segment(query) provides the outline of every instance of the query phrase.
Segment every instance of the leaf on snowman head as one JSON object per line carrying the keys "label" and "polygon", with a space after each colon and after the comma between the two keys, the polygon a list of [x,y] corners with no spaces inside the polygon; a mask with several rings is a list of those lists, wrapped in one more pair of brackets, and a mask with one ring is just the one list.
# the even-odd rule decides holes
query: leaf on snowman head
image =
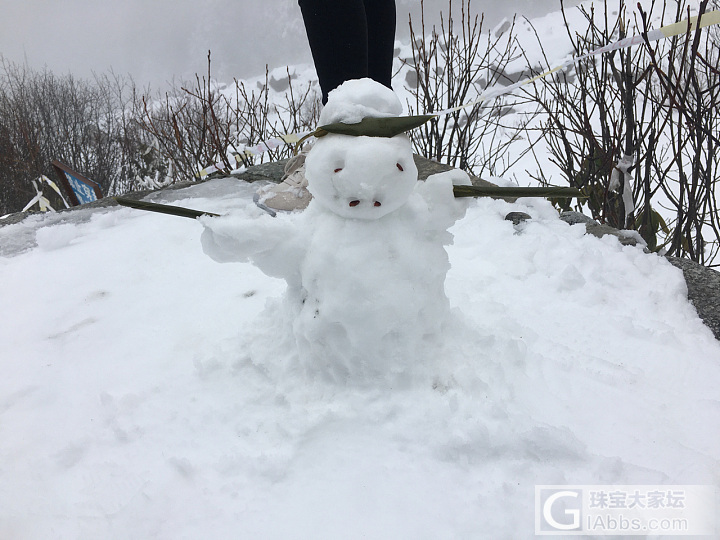
{"label": "leaf on snowman head", "polygon": [[374,117],[369,117],[363,118],[360,122],[352,124],[336,123],[321,126],[312,134],[316,137],[321,137],[330,133],[337,134],[355,136],[383,137],[390,138],[420,126],[436,116],[432,115],[419,115],[417,116],[385,117],[378,118]]}

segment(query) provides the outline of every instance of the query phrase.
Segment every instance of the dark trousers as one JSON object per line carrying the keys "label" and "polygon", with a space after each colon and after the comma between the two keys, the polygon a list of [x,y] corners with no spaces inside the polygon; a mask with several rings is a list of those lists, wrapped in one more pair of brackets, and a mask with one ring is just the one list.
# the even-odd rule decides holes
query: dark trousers
{"label": "dark trousers", "polygon": [[327,101],[328,93],[347,80],[368,77],[386,86],[391,88],[392,67],[396,22],[395,0],[299,0],[307,35],[323,96],[323,104]]}

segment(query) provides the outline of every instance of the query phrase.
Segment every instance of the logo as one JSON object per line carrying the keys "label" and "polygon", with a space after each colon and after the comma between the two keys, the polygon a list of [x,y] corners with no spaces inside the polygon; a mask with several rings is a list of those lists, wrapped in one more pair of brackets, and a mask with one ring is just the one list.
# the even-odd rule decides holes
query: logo
{"label": "logo", "polygon": [[556,487],[537,487],[536,492],[536,532],[562,532],[581,531],[582,525],[583,493],[581,489],[570,489],[564,486]]}
{"label": "logo", "polygon": [[594,535],[679,535],[684,536],[707,535],[712,536],[716,534],[715,486],[689,485],[547,485],[535,487],[535,535],[571,535],[575,536]]}

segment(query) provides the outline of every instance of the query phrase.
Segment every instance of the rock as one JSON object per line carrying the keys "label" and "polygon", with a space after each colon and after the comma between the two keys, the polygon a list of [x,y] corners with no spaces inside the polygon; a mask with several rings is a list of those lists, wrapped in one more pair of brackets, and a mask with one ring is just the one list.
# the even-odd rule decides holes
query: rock
{"label": "rock", "polygon": [[588,216],[576,211],[565,211],[560,214],[560,219],[571,225],[580,224],[585,224],[586,232],[600,238],[607,235],[616,236],[622,245],[636,246],[637,245],[644,246],[645,243],[636,231],[627,231],[619,230],[604,224],[600,224]]}
{"label": "rock", "polygon": [[[695,307],[700,318],[712,331],[716,339],[720,340],[720,273],[689,260],[675,257],[667,257],[669,262],[683,271],[688,290],[688,298]],[[643,246],[646,244],[636,231],[623,231],[615,229],[607,225],[600,224],[591,218],[579,212],[561,212],[560,219],[570,224],[585,224],[587,233],[600,237],[607,235],[616,236],[622,245]]]}
{"label": "rock", "polygon": [[[280,182],[284,174],[285,164],[289,160],[285,159],[274,162],[265,163],[249,167],[245,171],[233,174],[233,177],[250,182],[263,181]],[[454,169],[454,167],[427,159],[418,155],[414,155],[414,160],[418,170],[418,175],[419,179],[424,180],[434,174],[445,172]],[[470,178],[473,185],[482,186],[495,186],[495,184],[471,175]]]}
{"label": "rock", "polygon": [[279,92],[284,92],[289,89],[292,80],[297,79],[297,75],[293,72],[288,75],[287,72],[277,73],[273,72],[269,79],[269,85],[274,91]]}
{"label": "rock", "polygon": [[616,229],[608,225],[593,223],[585,223],[587,233],[600,238],[607,235],[615,236],[622,245],[630,246],[645,245],[644,241],[636,231],[625,231]]}
{"label": "rock", "polygon": [[9,225],[21,222],[27,217],[34,212],[29,212],[18,212],[7,215],[0,220],[0,227],[5,225]]}
{"label": "rock", "polygon": [[560,214],[560,219],[571,225],[582,223],[589,224],[587,223],[596,224],[598,223],[595,220],[588,216],[580,212],[572,211],[565,211]]}
{"label": "rock", "polygon": [[[444,172],[455,169],[455,167],[445,164],[430,160],[416,154],[413,157],[418,170],[418,179],[425,180],[431,175]],[[497,185],[490,182],[471,175],[469,176],[473,185],[489,187]]]}
{"label": "rock", "polygon": [[495,118],[500,118],[508,115],[517,112],[514,107],[496,107],[490,112],[490,117]]}
{"label": "rock", "polygon": [[510,20],[506,19],[499,25],[498,25],[494,31],[495,37],[499,37],[512,28],[512,23]]}
{"label": "rock", "polygon": [[505,72],[500,70],[500,68],[496,66],[492,66],[491,69],[495,72],[500,72],[500,75],[495,83],[496,85],[505,87],[510,85],[515,84],[524,79],[528,77],[527,71],[518,71],[510,73]]}
{"label": "rock", "polygon": [[287,159],[265,163],[248,167],[245,171],[232,175],[233,177],[244,180],[248,182],[265,181],[280,182],[284,174],[285,166],[288,160]]}
{"label": "rock", "polygon": [[480,92],[484,91],[486,89],[487,85],[487,80],[486,78],[481,76],[482,77],[479,77],[473,81],[473,84],[479,87]]}
{"label": "rock", "polygon": [[[32,211],[20,212],[10,214],[4,219],[0,219],[0,227],[21,222],[26,218],[32,215],[43,215],[47,218],[55,218],[61,221],[66,214],[78,210],[89,210],[107,207],[117,206],[118,204],[113,196],[107,196],[92,202],[68,208],[60,208],[54,213],[49,213]],[[177,190],[192,186],[203,181],[199,180],[196,182],[178,182],[169,186],[156,190],[146,190],[130,192],[122,195],[122,197],[134,200],[140,200],[155,193]]]}
{"label": "rock", "polygon": [[513,225],[518,225],[524,221],[532,219],[531,216],[526,213],[522,212],[511,212],[506,215],[504,219],[513,222]]}
{"label": "rock", "polygon": [[[667,257],[670,263],[682,270],[688,287],[688,297],[695,307],[701,320],[710,328],[716,338],[720,341],[720,273],[689,260],[672,257]],[[635,231],[621,231],[606,225],[599,224],[593,219],[578,212],[563,212],[559,218],[572,225],[583,223],[588,233],[600,237],[613,234],[624,245],[643,245],[642,240]],[[232,176],[250,182],[263,181],[280,182],[287,160],[282,160],[249,167],[247,170]],[[431,175],[453,169],[453,167],[415,155],[414,159],[418,169],[419,178],[423,180]],[[117,205],[113,198],[107,197],[92,203],[58,211],[56,219],[62,219],[63,214],[76,210],[89,209]],[[164,192],[184,188],[196,183],[182,182],[155,191],[149,190],[129,193],[122,196],[129,198],[141,199],[153,193]],[[0,220],[0,227],[20,222],[32,213],[26,212],[19,212]],[[517,212],[511,212],[505,217],[516,225],[531,218],[528,214]],[[492,186],[496,184],[471,176],[472,184],[480,186]]]}
{"label": "rock", "polygon": [[688,287],[688,298],[696,309],[699,316],[713,333],[716,339],[720,340],[720,273],[712,269],[703,266],[688,259],[683,259],[675,257],[667,257],[669,262],[682,270]]}

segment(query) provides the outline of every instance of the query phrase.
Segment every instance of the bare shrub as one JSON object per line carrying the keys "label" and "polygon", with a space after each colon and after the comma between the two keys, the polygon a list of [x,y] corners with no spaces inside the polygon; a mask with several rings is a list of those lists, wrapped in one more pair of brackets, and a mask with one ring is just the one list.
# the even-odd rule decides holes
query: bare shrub
{"label": "bare shrub", "polygon": [[219,85],[211,77],[211,57],[209,52],[207,74],[201,78],[197,75],[194,85],[186,85],[165,94],[164,98],[152,100],[143,95],[140,122],[144,130],[157,141],[156,148],[171,164],[175,180],[194,181],[200,168],[216,163],[223,174],[238,168],[267,160],[276,160],[291,156],[292,148],[285,146],[273,149],[259,156],[247,155],[244,150],[276,136],[313,129],[319,115],[319,98],[311,85],[297,93],[288,69],[288,89],[285,94],[285,103],[273,103],[270,98],[269,74],[266,68],[265,83],[260,88],[249,90],[244,82],[234,80],[234,86],[228,89]]}
{"label": "bare shrub", "polygon": [[[419,33],[410,19],[411,42],[413,54],[412,64],[417,80],[417,88],[410,89],[416,101],[408,104],[410,113],[429,114],[450,109],[476,100],[485,88],[514,83],[523,73],[511,73],[510,64],[521,57],[521,50],[514,36],[514,21],[507,29],[494,35],[483,31],[484,18],[471,12],[471,0],[461,0],[459,26],[452,17],[453,3],[449,2],[447,16],[441,13],[440,29],[433,27],[429,35],[425,26],[424,2],[421,1],[421,16]],[[528,134],[524,128],[532,121],[533,113],[527,114],[519,124],[505,125],[507,114],[513,112],[525,101],[515,95],[476,104],[470,108],[454,111],[410,133],[416,152],[428,158],[464,169],[475,174],[503,175],[525,152],[529,152],[533,144],[526,141],[524,151],[512,158],[508,149]]]}
{"label": "bare shrub", "polygon": [[[697,262],[712,265],[720,250],[720,229],[716,188],[720,163],[720,73],[720,42],[716,33],[699,31],[682,39],[675,39],[669,50],[665,51],[648,43],[646,48],[656,83],[653,87],[652,99],[666,125],[662,138],[658,137],[661,151],[653,154],[646,176],[660,179],[656,184],[666,199],[659,204],[672,218],[663,245],[670,255],[685,256]],[[637,224],[642,233],[654,227],[651,215],[646,211],[638,216]],[[640,191],[646,201],[645,208],[649,207],[648,193],[652,193],[653,185],[646,179]],[[679,20],[688,14],[681,2],[674,16]],[[708,0],[700,2],[699,14],[706,12]],[[647,16],[642,17],[647,31]]]}
{"label": "bare shrub", "polygon": [[[95,76],[93,80],[77,79],[71,75],[57,76],[47,70],[39,72],[2,60],[0,75],[0,214],[18,211],[36,195],[33,181],[43,175],[54,178],[51,162],[58,159],[99,183],[105,195],[115,195],[136,189],[157,188],[182,180],[193,181],[201,167],[219,162],[223,173],[257,161],[281,159],[291,154],[293,148],[285,146],[273,149],[258,158],[244,153],[244,149],[276,136],[314,128],[319,114],[319,98],[312,85],[298,90],[288,69],[288,88],[282,101],[275,103],[270,100],[270,81],[266,70],[265,85],[249,91],[245,83],[235,80],[234,87],[224,88],[211,79],[209,53],[207,76],[196,76],[194,83],[173,88],[157,99],[149,99],[150,91],[139,92],[132,81],[114,74]],[[52,193],[46,193],[55,207],[61,203]]]}
{"label": "bare shrub", "polygon": [[[710,264],[717,256],[719,240],[714,176],[717,170],[718,97],[717,40],[708,32],[700,31],[625,50],[614,51],[577,64],[574,69],[575,81],[570,84],[565,73],[557,73],[538,82],[536,98],[547,116],[543,131],[552,160],[570,185],[584,189],[589,199],[578,202],[578,210],[587,207],[593,218],[619,228],[637,229],[651,248]],[[577,33],[565,25],[577,56],[632,34],[648,30],[641,21],[630,20],[624,0],[615,13],[606,0],[598,13],[594,5],[580,8],[587,22],[585,33]],[[689,15],[687,2],[681,0],[672,12],[662,3],[662,25],[684,19]],[[568,209],[570,204],[557,201],[561,208]],[[708,2],[703,0],[699,9],[704,12]],[[541,172],[538,181],[545,183],[546,179]]]}

